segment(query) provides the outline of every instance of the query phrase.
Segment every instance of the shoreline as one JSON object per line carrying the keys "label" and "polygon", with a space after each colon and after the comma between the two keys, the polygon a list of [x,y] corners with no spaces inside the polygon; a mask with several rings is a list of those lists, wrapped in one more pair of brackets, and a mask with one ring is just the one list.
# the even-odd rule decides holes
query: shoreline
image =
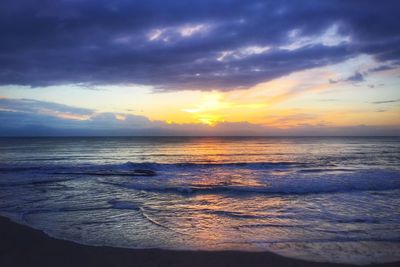
{"label": "shoreline", "polygon": [[[135,249],[108,247],[103,247],[82,245],[71,241],[62,240],[53,238],[40,231],[13,222],[7,218],[0,216],[0,266],[4,267],[35,266],[41,267],[52,266],[66,267],[71,266],[77,267],[82,266],[116,266],[120,267],[129,266],[141,267],[164,266],[189,266],[193,267],[202,266],[215,266],[222,267],[226,266],[235,267],[244,266],[248,267],[267,266],[295,266],[304,267],[311,266],[315,267],[324,266],[332,267],[359,266],[355,265],[331,263],[312,262],[280,256],[271,252],[214,251],[181,251],[157,249]],[[361,266],[380,267],[390,267],[399,266],[399,262],[378,264],[364,265]]]}

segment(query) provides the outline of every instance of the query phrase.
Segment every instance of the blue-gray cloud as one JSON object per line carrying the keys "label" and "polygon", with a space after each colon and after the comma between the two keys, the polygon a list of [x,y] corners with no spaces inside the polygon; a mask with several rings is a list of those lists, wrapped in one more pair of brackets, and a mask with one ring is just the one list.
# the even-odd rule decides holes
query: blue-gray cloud
{"label": "blue-gray cloud", "polygon": [[380,66],[379,66],[369,69],[369,72],[377,72],[389,70],[394,69],[399,67],[397,63],[397,65],[395,64],[391,65],[389,64],[385,64]]}
{"label": "blue-gray cloud", "polygon": [[357,72],[355,73],[346,79],[345,81],[356,82],[360,82],[364,81],[364,75],[359,72]]}
{"label": "blue-gray cloud", "polygon": [[339,79],[335,80],[331,79],[328,80],[330,84],[334,84],[338,83],[345,82],[357,83],[365,81],[365,75],[369,74],[367,73],[369,72],[362,73],[358,71],[348,77],[343,79]]}
{"label": "blue-gray cloud", "polygon": [[52,111],[66,114],[77,115],[90,115],[94,113],[94,110],[88,109],[87,108],[73,107],[67,105],[50,102],[36,100],[30,99],[18,99],[0,98],[0,110],[5,110],[17,112],[28,113],[44,113],[50,111]]}
{"label": "blue-gray cloud", "polygon": [[[400,2],[395,0],[372,1],[312,0],[307,1],[211,0],[164,1],[156,0],[137,1],[119,0],[112,1],[104,0],[69,1],[65,0],[39,1],[29,0],[2,0],[0,11],[0,85],[15,84],[33,86],[41,86],[76,83],[90,84],[120,84],[133,83],[151,85],[164,90],[201,89],[215,89],[227,90],[240,87],[246,87],[300,70],[336,63],[360,54],[368,54],[383,62],[400,60],[400,17],[397,13],[400,8]],[[329,29],[334,30],[334,36],[322,37]]]}
{"label": "blue-gray cloud", "polygon": [[370,102],[373,104],[384,104],[393,103],[400,102],[400,99],[393,99],[389,100],[376,101]]}
{"label": "blue-gray cloud", "polygon": [[102,112],[97,112],[94,110],[70,106],[51,102],[28,99],[18,99],[0,98],[0,121],[3,128],[21,128],[33,126],[37,126],[40,128],[47,127],[49,128],[70,130],[77,129],[84,129],[88,130],[99,131],[107,129],[111,131],[121,129],[146,128],[154,126],[154,122],[150,122],[146,117],[138,115]]}

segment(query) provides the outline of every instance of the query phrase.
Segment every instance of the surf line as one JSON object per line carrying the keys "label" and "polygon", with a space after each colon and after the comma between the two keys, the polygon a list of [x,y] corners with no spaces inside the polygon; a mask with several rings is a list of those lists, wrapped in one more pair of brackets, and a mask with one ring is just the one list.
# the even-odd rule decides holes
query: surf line
{"label": "surf line", "polygon": [[171,231],[179,234],[188,236],[192,236],[192,235],[178,231],[167,226],[150,217],[147,213],[146,215],[145,209],[142,207],[140,207],[139,210],[142,216],[151,223],[155,225]]}

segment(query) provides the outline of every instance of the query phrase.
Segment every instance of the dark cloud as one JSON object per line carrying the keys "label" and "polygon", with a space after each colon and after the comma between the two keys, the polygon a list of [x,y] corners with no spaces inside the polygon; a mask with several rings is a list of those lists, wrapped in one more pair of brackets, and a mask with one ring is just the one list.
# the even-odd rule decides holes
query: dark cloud
{"label": "dark cloud", "polygon": [[339,82],[339,80],[337,80],[329,79],[329,83],[331,84],[335,84]]}
{"label": "dark cloud", "polygon": [[355,73],[346,79],[345,80],[345,81],[356,82],[360,82],[364,81],[364,75],[359,72],[357,72]]}
{"label": "dark cloud", "polygon": [[393,100],[388,100],[378,101],[370,102],[373,104],[382,104],[393,103],[400,102],[400,99],[391,99]]}
{"label": "dark cloud", "polygon": [[377,72],[389,70],[397,68],[399,66],[391,65],[383,65],[373,68],[369,69],[369,72]]}
{"label": "dark cloud", "polygon": [[[340,79],[336,80],[329,79],[329,83],[332,84],[338,83],[345,82],[357,83],[365,81],[365,76],[369,74],[370,73],[366,72],[362,73],[358,71],[344,79]],[[368,86],[371,87],[371,85]],[[375,87],[374,84],[373,87]]]}
{"label": "dark cloud", "polygon": [[[25,0],[3,0],[0,9],[0,85],[14,84],[36,86],[78,83],[91,85],[102,84],[119,84],[134,83],[152,85],[161,90],[200,89],[228,89],[246,87],[300,70],[339,62],[360,54],[371,54],[381,61],[400,60],[400,18],[397,13],[400,8],[400,2],[395,0],[372,1],[312,0],[307,1],[209,0],[164,1],[160,0],[133,1],[123,0],[110,1],[106,0],[53,0],[43,1]],[[328,29],[336,30],[336,38],[321,38]],[[262,47],[270,48],[264,51]]]}
{"label": "dark cloud", "polygon": [[356,83],[365,81],[365,80],[364,76],[369,73],[362,74],[361,72],[355,72],[354,74],[346,78],[342,79],[335,80],[331,79],[329,79],[329,83],[332,84],[334,84],[344,82],[349,82]]}

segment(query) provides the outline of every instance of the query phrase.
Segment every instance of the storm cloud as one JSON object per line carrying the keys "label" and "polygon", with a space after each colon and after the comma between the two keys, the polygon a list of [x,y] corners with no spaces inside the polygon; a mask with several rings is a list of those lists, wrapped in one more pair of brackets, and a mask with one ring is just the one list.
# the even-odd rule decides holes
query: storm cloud
{"label": "storm cloud", "polygon": [[33,87],[66,84],[106,85],[115,84],[136,84],[151,85],[157,90],[213,89],[228,90],[247,87],[301,70],[336,63],[363,54],[373,55],[382,64],[398,62],[400,58],[400,18],[397,13],[400,8],[400,2],[395,0],[371,1],[346,1],[340,0],[312,1],[201,0],[172,1],[150,0],[143,1],[69,0],[59,1],[3,0],[0,9],[0,85],[24,85]]}

